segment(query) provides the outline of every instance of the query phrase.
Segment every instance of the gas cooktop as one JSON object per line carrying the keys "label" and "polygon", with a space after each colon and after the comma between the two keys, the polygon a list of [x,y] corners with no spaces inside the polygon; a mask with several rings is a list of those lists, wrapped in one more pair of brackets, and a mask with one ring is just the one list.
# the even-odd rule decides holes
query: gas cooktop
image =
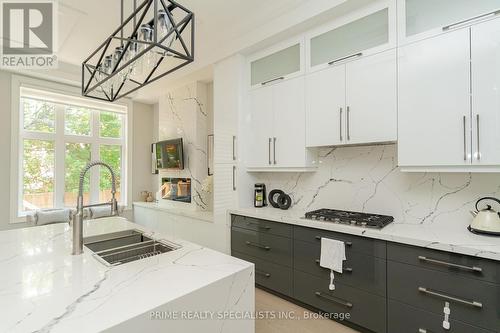
{"label": "gas cooktop", "polygon": [[381,229],[388,224],[394,221],[394,217],[390,216],[357,212],[345,211],[330,209],[320,209],[314,211],[308,212],[304,215],[306,219],[345,224]]}

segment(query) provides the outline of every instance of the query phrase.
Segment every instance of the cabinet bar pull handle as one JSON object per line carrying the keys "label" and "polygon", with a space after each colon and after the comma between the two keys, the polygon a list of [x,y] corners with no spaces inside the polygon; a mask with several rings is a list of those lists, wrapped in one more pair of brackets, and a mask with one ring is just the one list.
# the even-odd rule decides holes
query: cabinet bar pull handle
{"label": "cabinet bar pull handle", "polygon": [[233,176],[232,181],[233,191],[236,191],[236,185],[235,181],[236,175],[236,166],[233,166]]}
{"label": "cabinet bar pull handle", "polygon": [[463,143],[464,161],[467,161],[467,148],[466,131],[466,116],[463,116]]}
{"label": "cabinet bar pull handle", "polygon": [[448,25],[443,27],[442,30],[445,31],[449,30],[457,26],[458,26],[477,20],[484,19],[490,16],[495,16],[499,14],[500,14],[500,10],[496,10],[496,11],[491,12],[477,16],[461,21]]}
{"label": "cabinet bar pull handle", "polygon": [[235,146],[236,136],[233,136],[232,139],[232,156],[233,154],[232,158],[234,162],[236,159]]}
{"label": "cabinet bar pull handle", "polygon": [[267,81],[261,83],[261,85],[265,85],[272,82],[280,80],[282,80],[286,77],[281,76],[281,77],[274,78]]}
{"label": "cabinet bar pull handle", "polygon": [[353,307],[353,304],[349,302],[344,302],[333,298],[323,294],[321,292],[317,291],[316,293],[315,291],[315,295],[322,298],[334,303],[336,303],[346,307],[351,308]]}
{"label": "cabinet bar pull handle", "polygon": [[275,136],[273,139],[273,149],[274,165],[278,164],[277,163],[276,158],[276,143],[277,139]]}
{"label": "cabinet bar pull handle", "polygon": [[261,275],[267,278],[271,277],[271,274],[269,273],[264,272],[256,270],[255,272],[257,275]]}
{"label": "cabinet bar pull handle", "polygon": [[340,118],[339,126],[340,128],[340,141],[343,141],[342,124],[343,109],[341,106],[339,114]]}
{"label": "cabinet bar pull handle", "polygon": [[464,270],[481,273],[482,272],[482,268],[474,266],[467,266],[446,262],[426,257],[424,256],[418,256],[418,259],[421,261],[427,262],[435,264],[463,270]]}
{"label": "cabinet bar pull handle", "polygon": [[354,54],[340,58],[333,60],[329,62],[328,61],[328,65],[332,65],[338,62],[349,59],[355,57],[359,57],[363,55],[363,53],[361,52]]}
{"label": "cabinet bar pull handle", "polygon": [[252,222],[247,222],[248,227],[249,226],[252,225],[256,225],[257,227],[261,229],[269,230],[272,228],[268,226],[262,226],[258,224],[260,223]]}
{"label": "cabinet bar pull handle", "polygon": [[248,246],[252,246],[258,248],[268,251],[272,249],[268,246],[264,246],[259,244],[253,243],[249,241],[246,241],[246,243]]}
{"label": "cabinet bar pull handle", "polygon": [[479,162],[481,160],[480,143],[480,116],[478,113],[476,116],[477,135],[477,153],[476,157]]}
{"label": "cabinet bar pull handle", "polygon": [[[352,242],[345,242],[343,243],[347,246],[351,246],[353,245]],[[322,237],[320,236],[315,236],[316,241],[317,240],[321,240]]]}
{"label": "cabinet bar pull handle", "polygon": [[273,139],[269,138],[268,147],[268,162],[270,166],[272,164],[271,159],[271,146],[272,140]]}
{"label": "cabinet bar pull handle", "polygon": [[[345,271],[349,273],[352,273],[353,271],[354,270],[350,267],[346,267],[342,269],[344,270],[342,271]],[[318,264],[320,264],[320,260],[318,259],[315,260],[316,264],[320,265]]]}
{"label": "cabinet bar pull handle", "polygon": [[347,140],[350,141],[350,108],[351,107],[347,106]]}
{"label": "cabinet bar pull handle", "polygon": [[422,292],[422,293],[426,294],[440,298],[451,301],[479,308],[482,308],[483,306],[481,302],[464,300],[456,297],[451,296],[438,292],[430,290],[424,287],[418,287],[418,291]]}

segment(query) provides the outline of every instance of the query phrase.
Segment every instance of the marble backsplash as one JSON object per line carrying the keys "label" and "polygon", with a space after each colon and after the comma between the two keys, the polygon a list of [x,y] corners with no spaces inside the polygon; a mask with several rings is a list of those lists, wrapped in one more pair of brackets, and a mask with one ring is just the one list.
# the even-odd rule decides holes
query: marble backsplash
{"label": "marble backsplash", "polygon": [[[156,197],[159,198],[159,204],[166,203],[161,199],[161,178],[191,178],[191,188],[192,198],[190,206],[195,210],[204,211],[212,211],[213,194],[205,189],[204,183],[207,177],[207,134],[210,109],[207,104],[207,85],[200,82],[194,82],[168,92],[159,99],[158,130],[158,136],[159,140],[182,138],[184,147],[184,170],[159,170],[158,185]],[[178,203],[180,208],[186,203]]]}
{"label": "marble backsplash", "polygon": [[292,214],[302,215],[307,211],[322,208],[330,208],[393,215],[396,223],[417,224],[429,224],[443,221],[467,224],[472,219],[469,211],[473,209],[477,199],[484,196],[493,196],[500,197],[500,174],[470,173],[403,173],[397,166],[397,145],[376,145],[355,147],[323,148],[319,150],[319,167],[316,173],[262,173],[255,176],[255,182],[262,182],[266,184],[268,191],[276,188],[281,189],[291,196],[293,203],[290,209]]}

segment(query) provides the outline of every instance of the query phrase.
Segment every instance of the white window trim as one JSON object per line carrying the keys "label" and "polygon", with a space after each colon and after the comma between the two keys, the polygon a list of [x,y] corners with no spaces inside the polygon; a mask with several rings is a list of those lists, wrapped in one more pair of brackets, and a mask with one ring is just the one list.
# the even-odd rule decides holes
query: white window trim
{"label": "white window trim", "polygon": [[[31,88],[58,94],[63,94],[76,99],[81,99],[81,90],[77,87],[67,85],[54,82],[16,75],[12,75],[11,84],[11,138],[10,207],[10,223],[21,223],[26,222],[26,217],[20,213],[19,205],[20,191],[22,189],[21,178],[23,165],[20,161],[21,148],[20,143],[20,134],[22,129],[22,125],[20,121],[20,88]],[[123,99],[112,104],[104,102],[89,100],[89,103],[95,105],[98,109],[98,105],[105,109],[112,109],[116,105],[125,106],[127,109],[127,115],[124,122],[124,133],[127,133],[126,140],[122,144],[125,153],[122,160],[122,178],[123,188],[122,199],[126,204],[126,209],[131,209],[132,205],[132,186],[133,126],[133,102],[129,99]],[[84,142],[85,137],[78,137],[78,141]],[[57,157],[54,165],[57,169]],[[92,126],[96,126],[95,122]],[[108,139],[101,139],[104,141]]]}

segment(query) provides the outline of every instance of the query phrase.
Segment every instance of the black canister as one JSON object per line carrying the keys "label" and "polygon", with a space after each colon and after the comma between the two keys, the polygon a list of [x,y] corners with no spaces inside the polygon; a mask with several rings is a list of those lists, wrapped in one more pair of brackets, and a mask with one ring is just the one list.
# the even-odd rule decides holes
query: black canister
{"label": "black canister", "polygon": [[266,186],[262,183],[257,183],[259,184],[255,184],[254,191],[254,207],[259,208],[267,206],[266,190]]}

